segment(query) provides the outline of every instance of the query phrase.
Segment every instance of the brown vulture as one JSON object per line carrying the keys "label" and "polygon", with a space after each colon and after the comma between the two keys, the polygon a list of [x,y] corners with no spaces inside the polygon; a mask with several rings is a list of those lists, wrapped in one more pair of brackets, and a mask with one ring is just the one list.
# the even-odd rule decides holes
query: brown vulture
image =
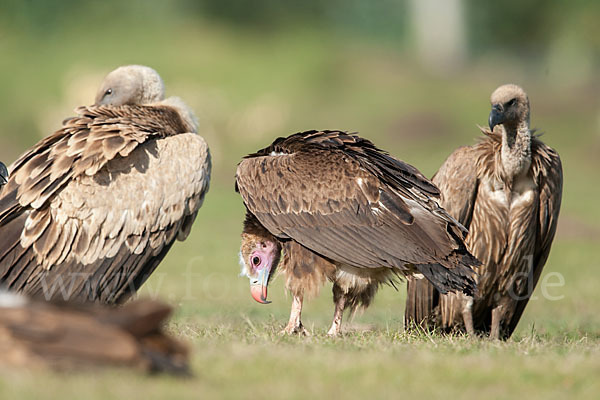
{"label": "brown vulture", "polygon": [[440,295],[432,286],[423,281],[409,280],[405,317],[407,327],[413,324],[426,324],[447,331],[453,330],[488,335],[494,339],[510,337],[518,323],[546,262],[556,229],[562,194],[562,168],[558,153],[539,140],[529,126],[530,108],[528,97],[521,87],[510,84],[496,88],[491,97],[492,108],[489,118],[489,129],[480,128],[485,136],[477,144],[458,148],[445,162],[432,179],[441,191],[441,205],[470,231],[466,239],[467,248],[483,263],[478,269],[478,291],[475,297],[453,294]]}
{"label": "brown vulture", "polygon": [[140,287],[161,261],[176,239],[185,240],[209,187],[210,171],[210,156],[206,142],[196,133],[197,127],[192,114],[180,99],[164,97],[164,86],[160,77],[152,68],[141,66],[124,66],[108,74],[97,94],[95,105],[77,108],[77,116],[64,121],[62,128],[35,145],[9,167],[10,177],[0,196],[0,285],[17,292],[54,298],[112,303],[124,301]]}
{"label": "brown vulture", "polygon": [[67,369],[93,368],[102,366],[125,367],[137,368],[149,372],[167,372],[177,374],[188,374],[188,347],[163,332],[163,323],[171,312],[171,307],[149,300],[137,300],[118,308],[89,304],[70,302],[49,302],[29,299],[21,295],[0,290],[0,365],[13,367]]}
{"label": "brown vulture", "polygon": [[369,305],[381,283],[392,283],[395,276],[421,274],[443,292],[459,290],[471,295],[475,288],[471,266],[478,265],[478,261],[466,250],[463,242],[464,228],[438,206],[439,190],[415,168],[379,149],[371,142],[356,135],[338,131],[308,131],[277,139],[268,147],[245,157],[238,165],[236,176],[236,189],[241,194],[247,210],[243,231],[240,255],[243,273],[249,277],[252,297],[260,303],[267,303],[267,286],[280,261],[282,251],[281,269],[287,275],[286,286],[294,296],[291,314],[285,333],[306,333],[301,322],[302,303],[305,295],[316,293],[327,279],[332,281],[335,310],[330,335],[339,334],[344,310]]}

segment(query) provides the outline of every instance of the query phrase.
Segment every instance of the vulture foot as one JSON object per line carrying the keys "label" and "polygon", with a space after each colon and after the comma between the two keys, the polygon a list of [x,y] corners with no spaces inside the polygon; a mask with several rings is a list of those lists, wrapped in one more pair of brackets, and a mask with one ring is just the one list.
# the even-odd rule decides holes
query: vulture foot
{"label": "vulture foot", "polygon": [[291,311],[289,321],[287,325],[279,334],[286,335],[284,334],[291,335],[297,334],[303,336],[310,336],[310,332],[303,327],[301,320],[301,315],[303,300],[303,295],[294,295],[293,298]]}
{"label": "vulture foot", "polygon": [[337,327],[332,325],[332,326],[329,331],[328,330],[327,336],[331,337],[335,337],[339,336],[339,335],[341,331],[340,327]]}
{"label": "vulture foot", "polygon": [[307,336],[305,337],[311,336],[311,334],[301,323],[298,325],[292,325],[288,324],[280,333],[282,335],[292,335]]}

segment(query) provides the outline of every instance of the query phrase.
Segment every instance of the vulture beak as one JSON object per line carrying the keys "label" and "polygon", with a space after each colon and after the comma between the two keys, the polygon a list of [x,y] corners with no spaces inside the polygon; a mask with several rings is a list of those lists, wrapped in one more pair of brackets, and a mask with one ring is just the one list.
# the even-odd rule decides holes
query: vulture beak
{"label": "vulture beak", "polygon": [[490,130],[493,132],[493,128],[497,125],[498,125],[504,122],[504,114],[499,104],[497,104],[492,106],[492,109],[489,115],[489,117],[488,121]]}
{"label": "vulture beak", "polygon": [[267,289],[270,269],[266,268],[262,268],[259,272],[258,279],[251,279],[250,284],[250,288],[252,297],[258,302],[262,304],[268,304],[272,302],[267,301]]}

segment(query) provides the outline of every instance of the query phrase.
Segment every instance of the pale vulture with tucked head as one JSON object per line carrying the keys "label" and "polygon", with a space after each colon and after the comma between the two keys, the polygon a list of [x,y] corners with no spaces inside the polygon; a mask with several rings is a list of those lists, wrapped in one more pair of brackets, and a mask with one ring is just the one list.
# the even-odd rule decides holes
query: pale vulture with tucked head
{"label": "pale vulture with tucked head", "polygon": [[441,295],[425,281],[409,281],[405,320],[408,326],[415,324],[430,324],[444,330],[455,330],[488,335],[495,339],[505,339],[511,336],[521,317],[548,257],[556,229],[561,202],[563,179],[561,162],[558,153],[538,139],[530,128],[530,106],[528,97],[522,88],[508,83],[496,89],[491,96],[492,108],[488,118],[489,129],[481,128],[484,135],[480,142],[472,146],[461,147],[451,154],[432,179],[440,189],[442,206],[470,231],[466,239],[467,248],[483,263],[478,269],[478,293],[473,297],[456,294]]}
{"label": "pale vulture with tucked head", "polygon": [[183,240],[187,237],[209,186],[211,164],[207,144],[197,133],[197,126],[192,114],[182,101],[176,98],[164,99],[164,85],[158,73],[149,67],[133,65],[118,68],[107,76],[98,92],[95,105],[77,108],[77,116],[64,121],[61,129],[39,142],[10,166],[10,177],[0,196],[0,285],[11,290],[44,297],[109,303],[122,302],[135,293],[162,260],[176,239]]}

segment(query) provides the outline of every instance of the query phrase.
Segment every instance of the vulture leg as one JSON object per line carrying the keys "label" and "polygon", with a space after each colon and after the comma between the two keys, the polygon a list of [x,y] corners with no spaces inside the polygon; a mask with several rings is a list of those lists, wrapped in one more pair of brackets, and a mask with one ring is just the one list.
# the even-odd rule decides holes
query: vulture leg
{"label": "vulture leg", "polygon": [[303,301],[303,295],[301,294],[299,295],[294,295],[292,305],[289,321],[286,327],[281,332],[281,334],[298,334],[304,336],[310,336],[310,333],[306,330],[302,324],[301,320],[301,316]]}
{"label": "vulture leg", "polygon": [[330,336],[336,336],[340,333],[341,329],[342,319],[345,308],[346,299],[345,295],[340,287],[334,284],[333,288],[334,300],[335,308],[333,321],[330,329],[327,334]]}
{"label": "vulture leg", "polygon": [[503,314],[503,306],[499,305],[492,310],[492,318],[491,325],[490,338],[494,340],[499,340],[500,336],[500,325],[502,320]]}
{"label": "vulture leg", "polygon": [[473,297],[469,297],[463,302],[464,306],[462,311],[462,315],[466,331],[471,336],[475,334],[473,323],[472,309],[473,305]]}

